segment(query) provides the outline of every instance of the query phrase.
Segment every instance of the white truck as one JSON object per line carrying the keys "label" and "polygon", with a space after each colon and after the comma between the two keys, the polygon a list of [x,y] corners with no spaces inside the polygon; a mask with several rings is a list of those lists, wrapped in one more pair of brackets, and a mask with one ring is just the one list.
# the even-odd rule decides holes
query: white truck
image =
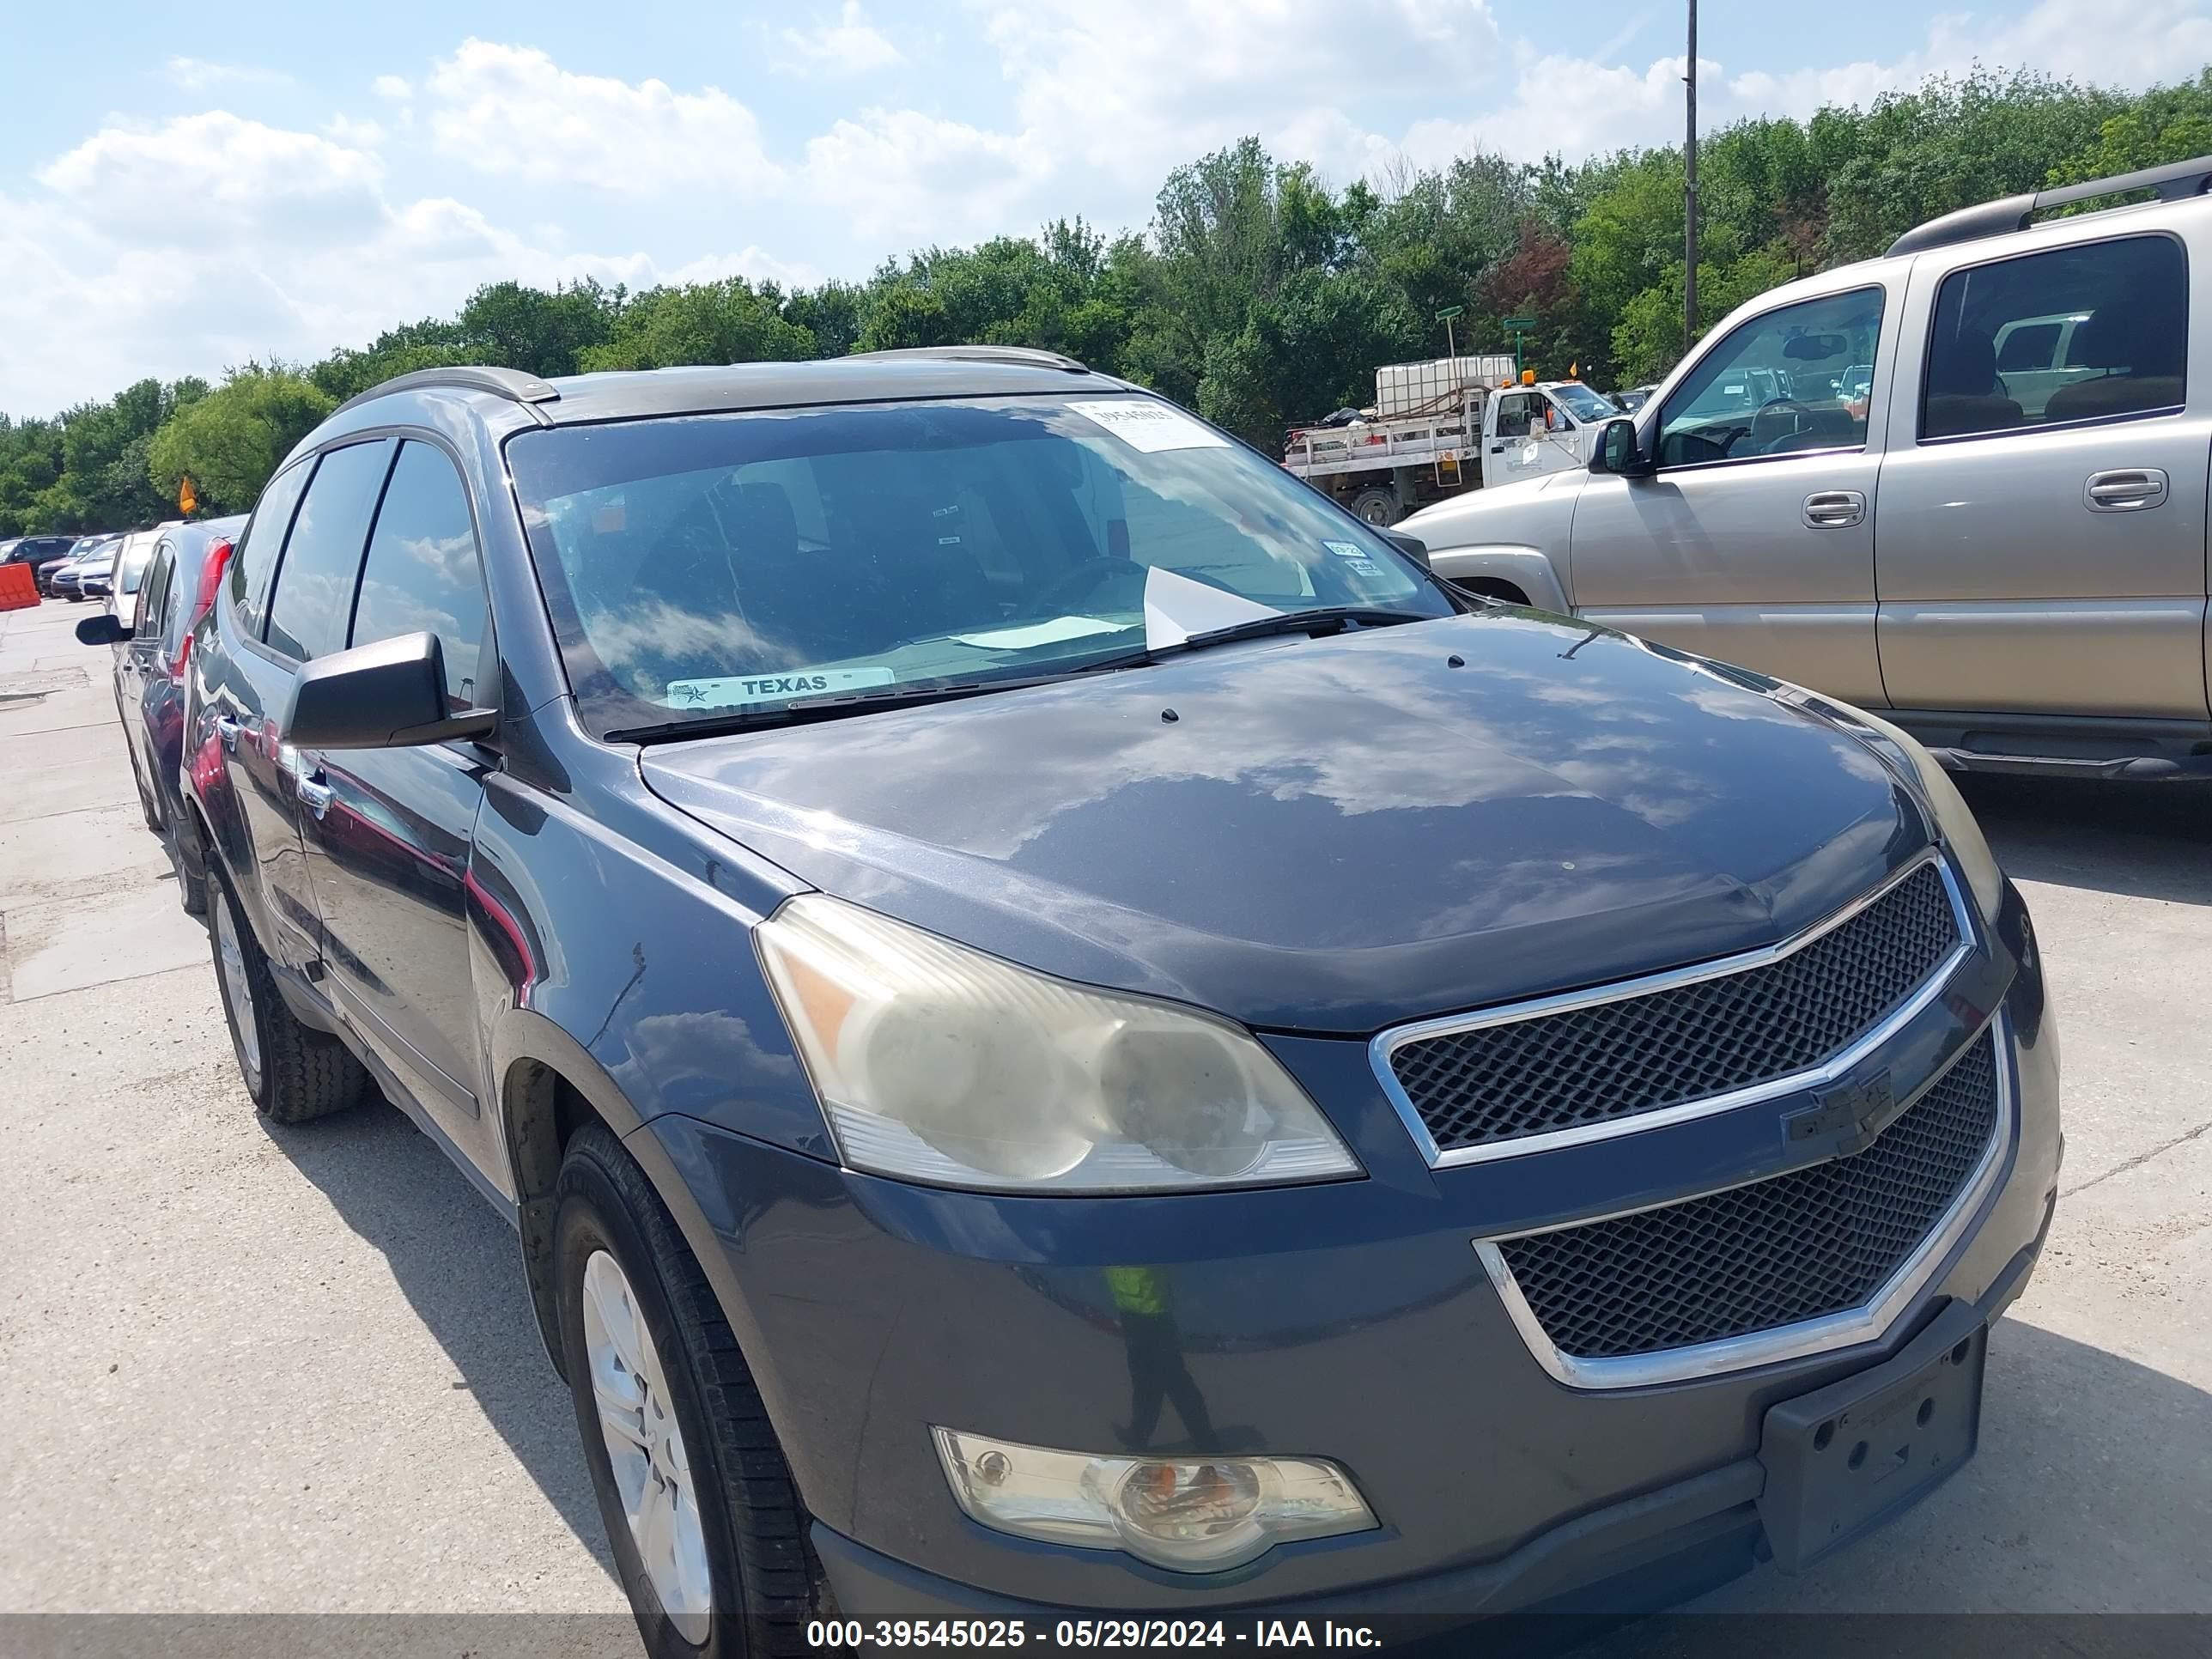
{"label": "white truck", "polygon": [[1344,423],[1296,427],[1287,435],[1282,465],[1342,502],[1367,523],[1386,528],[1417,508],[1469,489],[1511,482],[1586,465],[1595,433],[1620,410],[1601,395],[1577,380],[1513,381],[1510,357],[1464,357],[1379,368],[1376,407]]}

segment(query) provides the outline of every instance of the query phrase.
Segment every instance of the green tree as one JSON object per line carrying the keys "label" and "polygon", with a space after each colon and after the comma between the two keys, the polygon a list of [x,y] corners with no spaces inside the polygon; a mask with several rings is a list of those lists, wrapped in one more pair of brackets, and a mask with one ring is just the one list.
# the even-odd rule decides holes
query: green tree
{"label": "green tree", "polygon": [[581,349],[579,367],[587,370],[638,369],[691,364],[710,364],[809,358],[816,355],[812,334],[786,319],[779,307],[780,295],[769,286],[758,289],[741,276],[690,286],[657,288],[630,297],[614,323],[611,338]]}
{"label": "green tree", "polygon": [[161,428],[151,441],[147,462],[153,483],[165,501],[174,501],[180,481],[189,475],[204,509],[213,513],[246,512],[289,451],[334,408],[336,400],[307,377],[283,366],[249,364],[228,375],[223,385],[185,408]]}

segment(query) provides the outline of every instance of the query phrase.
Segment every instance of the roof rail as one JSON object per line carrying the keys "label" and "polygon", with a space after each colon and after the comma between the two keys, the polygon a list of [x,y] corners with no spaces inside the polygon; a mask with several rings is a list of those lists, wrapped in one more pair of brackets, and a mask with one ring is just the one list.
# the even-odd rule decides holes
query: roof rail
{"label": "roof rail", "polygon": [[1071,374],[1088,374],[1087,365],[1065,354],[1040,349],[1012,345],[966,344],[894,349],[850,354],[856,360],[911,359],[1017,364],[1059,369]]}
{"label": "roof rail", "polygon": [[2212,155],[2065,186],[2016,195],[1964,209],[1929,221],[1901,235],[1887,249],[1888,255],[1910,253],[2024,229],[2039,211],[2100,197],[2146,189],[2154,191],[2159,201],[2174,201],[2204,193],[2212,181]]}
{"label": "roof rail", "polygon": [[341,404],[333,414],[341,413],[374,398],[417,389],[439,386],[483,392],[527,406],[559,400],[559,390],[540,377],[518,369],[483,366],[453,366],[434,368],[406,373],[378,384]]}

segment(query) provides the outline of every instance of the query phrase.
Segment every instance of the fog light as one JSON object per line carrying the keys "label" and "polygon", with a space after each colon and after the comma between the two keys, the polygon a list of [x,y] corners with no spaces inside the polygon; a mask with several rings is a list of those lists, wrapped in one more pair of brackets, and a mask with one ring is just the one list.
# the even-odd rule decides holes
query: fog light
{"label": "fog light", "polygon": [[1091,1455],[1031,1447],[937,1427],[933,1434],[952,1492],[965,1513],[981,1524],[1017,1535],[1085,1548],[1121,1549],[1154,1565],[1181,1571],[1218,1571],[1250,1561],[1277,1543],[1370,1529],[1377,1523],[1344,1471],[1324,1460],[1281,1457],[1164,1459]]}

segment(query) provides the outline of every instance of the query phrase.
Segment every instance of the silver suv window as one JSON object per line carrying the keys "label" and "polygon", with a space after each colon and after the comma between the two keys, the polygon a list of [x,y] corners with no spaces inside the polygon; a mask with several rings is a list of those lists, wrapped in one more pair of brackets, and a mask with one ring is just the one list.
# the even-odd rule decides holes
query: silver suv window
{"label": "silver suv window", "polygon": [[1948,275],[1938,291],[1923,389],[1920,430],[1923,441],[2001,434],[2027,428],[2157,413],[2179,408],[2185,401],[2187,260],[2178,240],[2150,234],[2050,250],[1970,267]]}
{"label": "silver suv window", "polygon": [[1858,372],[1875,361],[1883,310],[1883,289],[1869,288],[1783,306],[1739,325],[1703,358],[1668,398],[1660,415],[1658,458],[1663,467],[1863,447],[1870,387],[1859,384]]}

